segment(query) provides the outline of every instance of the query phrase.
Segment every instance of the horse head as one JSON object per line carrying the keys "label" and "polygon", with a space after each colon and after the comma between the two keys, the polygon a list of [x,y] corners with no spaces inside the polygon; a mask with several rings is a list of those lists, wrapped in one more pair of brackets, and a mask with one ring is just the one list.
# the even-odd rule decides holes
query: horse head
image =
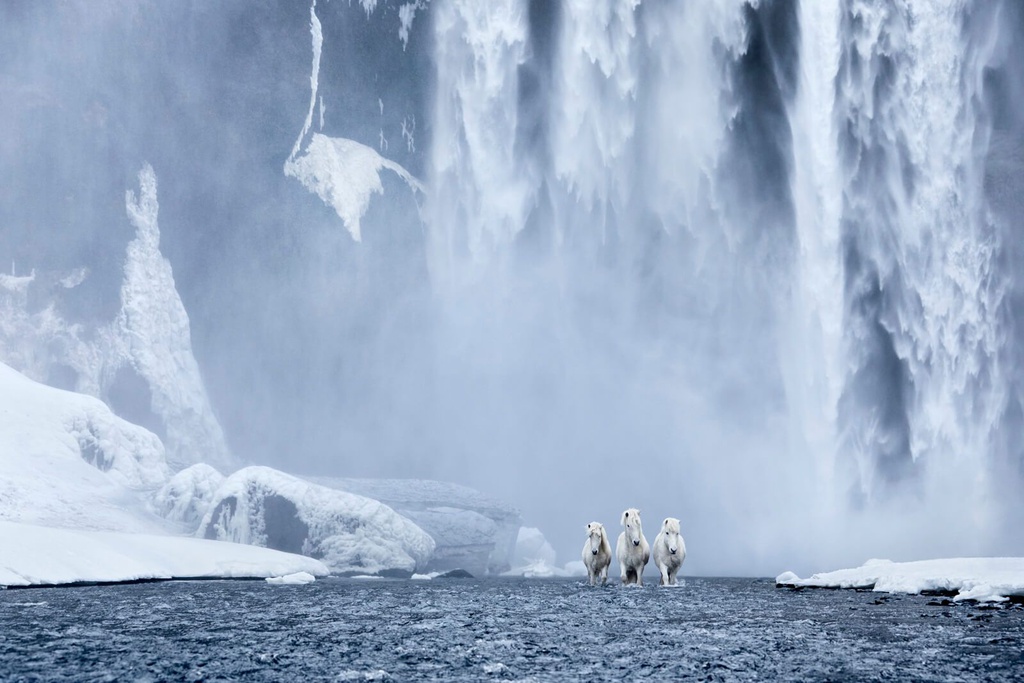
{"label": "horse head", "polygon": [[669,552],[674,555],[677,553],[680,547],[680,531],[679,520],[675,518],[666,518],[663,523],[662,530],[662,534],[664,535],[665,545]]}
{"label": "horse head", "polygon": [[639,509],[631,508],[624,511],[621,521],[624,528],[627,539],[631,542],[633,546],[640,546],[642,537],[642,528]]}
{"label": "horse head", "polygon": [[587,530],[589,542],[589,545],[592,555],[598,555],[601,549],[604,536],[604,530],[603,525],[597,522],[592,522],[587,525]]}

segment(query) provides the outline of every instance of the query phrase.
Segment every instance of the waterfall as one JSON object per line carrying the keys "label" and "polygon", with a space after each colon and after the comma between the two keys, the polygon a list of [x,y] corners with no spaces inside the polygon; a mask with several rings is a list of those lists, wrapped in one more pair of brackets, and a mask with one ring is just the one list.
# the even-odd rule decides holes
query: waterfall
{"label": "waterfall", "polygon": [[[427,214],[434,287],[458,280],[474,287],[441,297],[451,308],[487,314],[495,325],[464,317],[451,333],[473,350],[475,335],[487,335],[491,366],[484,374],[563,372],[563,383],[542,402],[568,430],[599,389],[583,368],[604,372],[659,433],[636,444],[648,461],[725,496],[731,487],[759,497],[770,527],[791,513],[841,519],[851,509],[865,512],[897,508],[974,529],[989,526],[990,458],[1013,387],[1007,357],[1006,274],[998,270],[1002,236],[987,211],[983,179],[990,124],[985,112],[984,79],[998,40],[998,12],[975,11],[969,3],[935,0],[827,0],[794,4],[729,0],[683,4],[653,0],[568,0],[550,15],[552,47],[542,51],[527,2],[482,4],[440,0],[432,6],[437,70]],[[523,73],[543,70],[540,134],[524,138]],[[624,443],[631,427],[613,418],[598,428],[613,443]],[[546,331],[555,337],[539,347],[507,348],[498,336],[531,344]],[[812,533],[833,533],[823,520]]]}

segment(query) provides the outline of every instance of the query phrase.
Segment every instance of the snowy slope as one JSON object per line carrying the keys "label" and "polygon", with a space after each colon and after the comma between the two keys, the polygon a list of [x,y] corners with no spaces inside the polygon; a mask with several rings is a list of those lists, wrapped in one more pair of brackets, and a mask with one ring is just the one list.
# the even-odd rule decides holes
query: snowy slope
{"label": "snowy slope", "polygon": [[248,467],[232,474],[217,491],[197,534],[206,538],[258,545],[321,558],[333,573],[374,573],[390,570],[409,572],[427,566],[435,546],[433,539],[415,524],[377,500],[320,486],[267,467]]}
{"label": "snowy slope", "polygon": [[777,576],[776,585],[789,587],[850,588],[872,589],[879,592],[916,594],[926,591],[958,592],[954,600],[1003,601],[1009,596],[1024,596],[1024,558],[954,558],[908,562],[894,562],[887,560],[869,560],[862,567],[815,574],[804,580],[790,571]]}
{"label": "snowy slope", "polygon": [[162,444],[155,435],[116,416],[98,399],[41,385],[0,363],[0,519],[64,527],[129,531],[157,531],[164,528],[163,522],[147,511],[143,499],[144,493],[163,484],[168,476]]}
{"label": "snowy slope", "polygon": [[146,579],[195,578],[264,578],[306,572],[315,576],[325,576],[328,570],[321,562],[307,557],[249,546],[196,539],[138,534],[57,529],[0,521],[0,587],[63,584],[81,582],[116,582]]}

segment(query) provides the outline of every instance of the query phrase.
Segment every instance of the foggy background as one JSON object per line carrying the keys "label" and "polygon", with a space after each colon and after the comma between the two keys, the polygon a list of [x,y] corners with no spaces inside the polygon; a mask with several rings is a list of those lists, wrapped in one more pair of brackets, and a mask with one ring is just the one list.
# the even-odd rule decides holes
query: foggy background
{"label": "foggy background", "polygon": [[[673,2],[643,2],[634,14],[618,3],[432,1],[418,10],[406,44],[399,37],[401,2],[320,2],[315,9],[324,31],[319,80],[325,135],[356,140],[401,165],[426,185],[420,196],[388,174],[362,221],[362,242],[354,241],[333,210],[281,171],[310,105],[310,5],[282,0],[206,2],[6,0],[0,11],[0,271],[56,273],[87,266],[88,278],[74,290],[34,290],[32,306],[55,305],[66,320],[97,325],[116,315],[125,246],[133,236],[123,199],[148,161],[159,179],[161,243],[191,322],[193,349],[233,455],[300,475],[436,478],[469,485],[519,506],[526,526],[540,526],[564,562],[577,558],[585,524],[596,518],[617,535],[620,510],[639,506],[652,541],[662,516],[680,517],[692,573],[768,574],[814,570],[876,556],[1019,554],[1022,456],[1021,229],[1024,217],[1024,12],[1015,2],[982,2],[965,13],[951,48],[963,57],[957,130],[967,131],[966,151],[945,166],[915,167],[913,131],[921,128],[907,98],[900,70],[927,66],[906,20],[918,3],[897,3],[879,19],[884,40],[871,60],[853,53],[854,38],[876,19],[857,2],[837,2],[841,42],[827,102],[810,101],[808,46],[814,9],[794,2],[722,0],[681,9]],[[986,257],[974,274],[983,312],[967,317],[973,285],[957,280],[948,329],[965,344],[950,351],[944,329],[930,342],[929,293],[946,297],[938,253],[954,251],[961,234]],[[120,414],[159,431],[142,387],[127,382],[105,397]],[[800,116],[833,107],[834,149],[822,159]],[[800,177],[823,178],[826,165],[836,184],[816,192],[819,219],[806,219]],[[945,433],[925,408],[946,398],[960,408],[957,428]],[[807,237],[827,233],[827,195],[836,197],[834,244]],[[955,190],[932,201],[922,188],[947,176]],[[866,116],[868,92],[883,113]]]}

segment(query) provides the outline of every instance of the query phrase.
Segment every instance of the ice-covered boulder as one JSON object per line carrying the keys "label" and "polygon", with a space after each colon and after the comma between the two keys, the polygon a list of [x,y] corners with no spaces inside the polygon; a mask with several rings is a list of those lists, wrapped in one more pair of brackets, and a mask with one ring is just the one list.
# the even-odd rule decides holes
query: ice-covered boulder
{"label": "ice-covered boulder", "polygon": [[536,562],[541,562],[554,566],[556,559],[556,552],[539,529],[530,527],[521,527],[518,533],[513,561],[513,567],[526,566]]}
{"label": "ice-covered boulder", "polygon": [[428,569],[442,572],[458,568],[465,569],[477,576],[502,573],[510,568],[514,549],[521,522],[520,514],[515,508],[471,488],[451,483],[428,480],[317,478],[316,482],[335,489],[354,493],[379,500],[413,521],[434,539],[436,547]]}
{"label": "ice-covered boulder", "polygon": [[162,485],[169,475],[161,442],[155,435],[114,415],[107,406],[95,398],[46,386],[33,381],[4,364],[0,364],[0,519],[60,527],[130,531],[157,531],[163,528],[161,521],[145,509],[145,493]]}
{"label": "ice-covered boulder", "polygon": [[388,571],[412,572],[427,567],[435,547],[434,540],[425,531],[386,505],[370,498],[321,486],[267,467],[248,467],[236,472],[226,479],[216,493],[198,531],[205,538],[245,543],[307,555],[321,560],[335,573],[378,573]]}
{"label": "ice-covered boulder", "polygon": [[201,463],[187,468],[177,473],[154,495],[153,504],[155,511],[167,520],[180,524],[190,532],[195,531],[203,519],[217,491],[226,478],[212,466]]}

